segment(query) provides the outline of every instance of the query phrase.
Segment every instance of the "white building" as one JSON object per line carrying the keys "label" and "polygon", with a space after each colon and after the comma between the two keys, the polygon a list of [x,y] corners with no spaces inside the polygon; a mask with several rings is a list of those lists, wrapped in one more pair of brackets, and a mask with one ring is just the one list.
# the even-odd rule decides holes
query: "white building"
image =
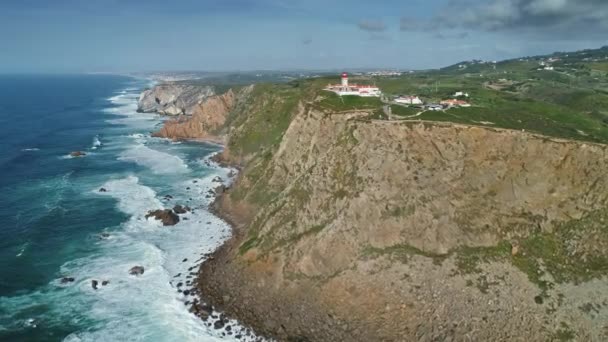
{"label": "white building", "polygon": [[453,97],[459,97],[463,96],[465,97],[469,97],[469,94],[461,91],[454,93]]}
{"label": "white building", "polygon": [[417,96],[401,96],[394,99],[394,100],[396,103],[412,105],[422,105],[423,103],[423,101]]}
{"label": "white building", "polygon": [[380,97],[382,93],[378,87],[370,85],[349,84],[348,77],[348,73],[342,73],[341,78],[341,84],[329,84],[324,90],[333,92],[341,96],[346,95],[351,95],[365,97]]}

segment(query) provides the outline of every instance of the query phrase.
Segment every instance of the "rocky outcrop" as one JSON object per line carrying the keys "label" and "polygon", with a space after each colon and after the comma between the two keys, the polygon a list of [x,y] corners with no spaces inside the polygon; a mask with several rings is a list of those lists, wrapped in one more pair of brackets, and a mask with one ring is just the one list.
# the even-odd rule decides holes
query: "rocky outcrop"
{"label": "rocky outcrop", "polygon": [[165,209],[163,210],[156,210],[148,212],[149,213],[145,215],[146,219],[150,217],[154,218],[155,220],[159,220],[162,222],[163,226],[172,226],[178,223],[180,219],[178,215],[170,209]]}
{"label": "rocky outcrop", "polygon": [[60,281],[61,284],[65,284],[70,283],[75,281],[75,278],[71,277],[63,277]]}
{"label": "rocky outcrop", "polygon": [[197,105],[201,104],[206,99],[214,94],[213,88],[210,86],[179,82],[170,82],[157,85],[150,89],[144,91],[140,96],[138,103],[138,112],[153,113],[151,112],[167,115],[192,115],[197,108]]}
{"label": "rocky outcrop", "polygon": [[129,274],[134,275],[143,275],[145,270],[143,266],[134,266],[129,270]]}
{"label": "rocky outcrop", "polygon": [[173,213],[174,212],[177,214],[184,214],[191,211],[191,209],[189,206],[175,205],[173,209]]}
{"label": "rocky outcrop", "polygon": [[70,156],[73,157],[81,157],[86,155],[86,153],[81,151],[74,151],[70,153]]}
{"label": "rocky outcrop", "polygon": [[231,89],[229,91],[221,95],[210,96],[203,101],[191,107],[189,116],[182,115],[175,119],[171,120],[165,122],[161,130],[153,134],[153,136],[162,137],[173,139],[193,139],[191,138],[206,139],[213,138],[213,133],[223,126],[230,111],[233,107],[235,102],[235,95]]}
{"label": "rocky outcrop", "polygon": [[[236,236],[203,265],[198,284],[213,304],[267,334],[282,340],[340,340],[359,341],[382,340],[549,340],[564,332],[589,340],[607,338],[602,326],[578,309],[583,287],[573,287],[572,282],[583,284],[608,273],[596,263],[608,262],[608,234],[602,229],[608,202],[608,148],[603,145],[561,140],[516,131],[427,122],[394,122],[367,120],[362,113],[331,114],[302,104],[276,149],[251,158],[235,185],[216,202],[217,209],[236,224]],[[598,304],[608,300],[608,287],[595,284]]]}

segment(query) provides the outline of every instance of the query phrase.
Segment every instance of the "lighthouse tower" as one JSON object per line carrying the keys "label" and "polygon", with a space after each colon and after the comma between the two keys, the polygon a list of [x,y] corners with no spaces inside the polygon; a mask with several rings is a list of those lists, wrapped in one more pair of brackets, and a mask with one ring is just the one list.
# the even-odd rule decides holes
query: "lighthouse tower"
{"label": "lighthouse tower", "polygon": [[343,72],[341,76],[341,85],[344,87],[348,87],[348,74],[345,72]]}

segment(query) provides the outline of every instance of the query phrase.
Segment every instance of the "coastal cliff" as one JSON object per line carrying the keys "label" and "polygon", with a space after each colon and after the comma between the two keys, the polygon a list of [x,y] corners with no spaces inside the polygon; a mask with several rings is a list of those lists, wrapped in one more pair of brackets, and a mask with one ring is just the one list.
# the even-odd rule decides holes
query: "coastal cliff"
{"label": "coastal cliff", "polygon": [[[319,107],[313,97],[302,96],[286,115],[287,125],[279,130],[277,142],[237,159],[246,161],[244,170],[232,188],[219,199],[215,209],[236,225],[236,236],[200,268],[199,287],[212,303],[269,336],[284,340],[320,341],[325,340],[501,340],[512,339],[545,340],[572,334],[591,341],[607,337],[601,319],[608,317],[608,287],[601,280],[608,271],[608,234],[603,223],[608,217],[607,146],[557,139],[517,131],[444,123],[371,121],[371,111],[329,111]],[[225,158],[233,160],[240,136],[230,136]],[[591,315],[580,307],[595,307]]]}
{"label": "coastal cliff", "polygon": [[163,127],[152,135],[176,140],[183,139],[199,139],[222,142],[225,135],[224,128],[229,128],[225,125],[231,111],[241,102],[245,101],[254,86],[240,87],[235,93],[231,88],[222,94],[215,94],[214,88],[210,86],[179,84],[162,84],[143,92],[138,102],[138,110],[142,112],[153,112],[174,117],[164,122]]}
{"label": "coastal cliff", "polygon": [[154,133],[153,136],[162,137],[173,139],[207,139],[211,138],[213,133],[223,126],[226,120],[227,115],[233,107],[236,100],[233,92],[230,90],[224,94],[210,96],[201,103],[196,105],[192,110],[190,116],[181,116],[176,119],[166,121],[160,131]]}
{"label": "coastal cliff", "polygon": [[[605,223],[608,218],[608,146],[556,138],[514,130],[442,122],[378,120],[377,102],[355,108],[318,90],[324,80],[277,85],[261,84],[206,97],[177,118],[168,121],[157,135],[175,139],[223,137],[226,147],[218,158],[243,169],[231,187],[222,190],[213,210],[233,224],[235,236],[201,266],[197,285],[208,303],[254,328],[258,333],[282,340],[304,341],[503,340],[603,340],[607,338],[608,304],[608,232]],[[194,313],[206,310],[193,307]]]}
{"label": "coastal cliff", "polygon": [[214,94],[213,87],[204,85],[197,85],[185,83],[168,82],[155,85],[153,88],[143,91],[139,98],[137,111],[147,113],[158,113],[164,115],[192,115],[203,101]]}

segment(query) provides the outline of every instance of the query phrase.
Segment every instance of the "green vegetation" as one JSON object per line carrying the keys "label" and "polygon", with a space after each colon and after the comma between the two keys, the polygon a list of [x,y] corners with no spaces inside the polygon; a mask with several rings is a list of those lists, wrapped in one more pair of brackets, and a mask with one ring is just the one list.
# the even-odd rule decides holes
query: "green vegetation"
{"label": "green vegetation", "polygon": [[569,327],[567,323],[561,321],[560,328],[556,331],[555,335],[555,339],[559,341],[570,341],[575,339],[576,335],[574,331]]}
{"label": "green vegetation", "polygon": [[539,304],[543,303],[553,285],[552,280],[556,283],[576,283],[585,282],[595,278],[601,278],[608,275],[608,220],[608,210],[600,210],[592,213],[578,220],[572,220],[556,225],[554,233],[545,233],[539,232],[523,238],[518,244],[518,251],[512,256],[512,244],[507,241],[501,241],[498,245],[490,247],[461,247],[442,255],[424,252],[412,246],[406,245],[396,245],[381,249],[368,247],[361,252],[363,257],[376,257],[382,255],[388,255],[392,258],[406,263],[412,255],[419,255],[433,259],[437,264],[448,258],[454,257],[456,267],[455,274],[480,274],[476,284],[482,291],[487,291],[489,283],[484,279],[481,264],[491,262],[509,262],[526,274],[529,280],[538,286],[542,293],[533,299]]}
{"label": "green vegetation", "polygon": [[393,115],[400,116],[412,116],[424,110],[420,108],[408,107],[400,105],[391,105],[391,111]]}
{"label": "green vegetation", "polygon": [[316,104],[320,109],[329,110],[336,112],[359,110],[364,110],[375,109],[382,106],[382,103],[379,98],[369,97],[349,96],[339,96],[333,92],[324,91],[321,95],[323,98]]}
{"label": "green vegetation", "polygon": [[258,241],[258,237],[257,234],[250,237],[250,238],[243,243],[241,245],[239,248],[239,252],[242,256],[244,254],[252,248],[253,248],[257,245]]}
{"label": "green vegetation", "polygon": [[406,264],[412,256],[419,255],[433,259],[434,264],[440,264],[449,257],[449,255],[445,255],[430,253],[425,252],[419,249],[409,245],[405,244],[400,244],[382,248],[378,248],[370,246],[363,249],[362,254],[363,257],[369,257],[374,258],[379,256],[386,255],[395,260],[398,260]]}
{"label": "green vegetation", "polygon": [[245,105],[247,112],[241,112],[242,108],[237,108],[228,119],[227,126],[232,125],[242,128],[232,135],[228,146],[232,153],[240,155],[250,155],[264,149],[273,147],[279,143],[297,108],[298,103],[302,96],[301,89],[288,84],[273,85],[269,84],[260,84],[255,86],[249,98],[250,103]]}
{"label": "green vegetation", "polygon": [[462,247],[455,251],[457,272],[461,274],[477,273],[481,272],[479,265],[483,262],[490,262],[504,259],[506,256],[510,255],[511,249],[511,243],[504,241],[493,247]]}
{"label": "green vegetation", "polygon": [[[608,64],[605,60],[608,55],[608,47],[596,50],[588,50],[572,53],[560,53],[549,56],[532,57],[495,63],[465,62],[443,69],[412,73],[400,77],[378,78],[374,80],[385,94],[392,95],[407,94],[420,96],[427,102],[437,102],[450,97],[457,91],[463,91],[470,94],[469,100],[474,106],[467,108],[457,108],[439,112],[427,111],[415,119],[434,121],[443,121],[529,131],[555,137],[608,143]],[[539,70],[539,63],[551,57],[560,59],[552,63],[556,71]],[[416,109],[403,107],[403,112],[393,106],[393,114],[405,116],[415,114]]]}

